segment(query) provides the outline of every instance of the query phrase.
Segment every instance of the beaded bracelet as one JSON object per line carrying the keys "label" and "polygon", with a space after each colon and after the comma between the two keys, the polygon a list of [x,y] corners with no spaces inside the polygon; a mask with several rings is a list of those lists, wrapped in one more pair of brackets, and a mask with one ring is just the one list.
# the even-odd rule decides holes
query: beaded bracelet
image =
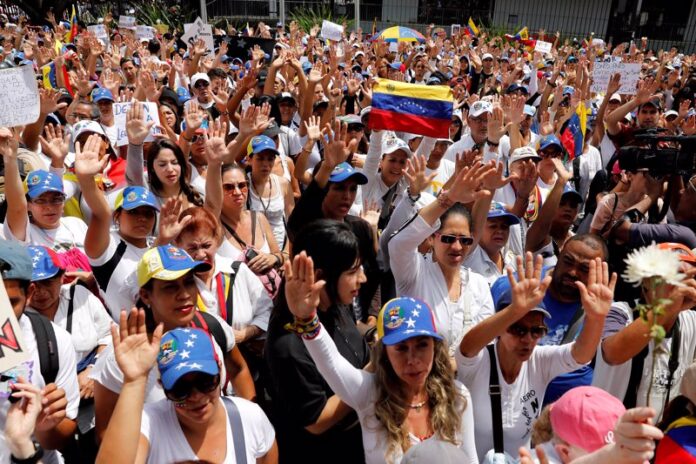
{"label": "beaded bracelet", "polygon": [[318,316],[316,313],[313,318],[307,321],[303,321],[296,318],[295,317],[294,322],[285,324],[284,328],[289,331],[294,333],[306,340],[314,339],[319,333],[321,327]]}

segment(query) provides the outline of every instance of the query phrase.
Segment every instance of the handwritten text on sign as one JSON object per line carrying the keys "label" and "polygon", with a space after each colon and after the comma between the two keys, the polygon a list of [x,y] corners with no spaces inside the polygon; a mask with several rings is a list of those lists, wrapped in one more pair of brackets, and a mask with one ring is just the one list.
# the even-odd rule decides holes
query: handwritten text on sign
{"label": "handwritten text on sign", "polygon": [[40,105],[38,88],[33,69],[30,65],[0,70],[0,109],[0,126],[11,127],[29,124],[36,122],[39,116],[40,109]]}
{"label": "handwritten text on sign", "polygon": [[641,68],[641,63],[606,62],[594,62],[593,81],[590,91],[597,92],[605,92],[609,81],[613,74],[618,73],[621,75],[619,94],[630,95],[635,94]]}
{"label": "handwritten text on sign", "polygon": [[[27,378],[27,374],[18,370],[11,372],[9,370],[14,368],[29,358],[29,353],[22,337],[22,333],[9,300],[2,278],[0,276],[0,371],[11,380],[16,380],[15,372]],[[7,397],[7,379],[0,381],[0,398]]]}
{"label": "handwritten text on sign", "polygon": [[[117,130],[117,139],[116,146],[123,146],[128,144],[128,138],[126,130],[126,117],[132,103],[128,102],[126,103],[114,103],[113,107],[114,119],[114,123]],[[154,102],[143,102],[144,108],[145,120],[146,124],[154,120],[155,124],[150,133],[145,139],[146,143],[154,140],[154,134],[159,134],[160,130],[156,126],[160,124],[159,115],[157,109],[157,104]]]}

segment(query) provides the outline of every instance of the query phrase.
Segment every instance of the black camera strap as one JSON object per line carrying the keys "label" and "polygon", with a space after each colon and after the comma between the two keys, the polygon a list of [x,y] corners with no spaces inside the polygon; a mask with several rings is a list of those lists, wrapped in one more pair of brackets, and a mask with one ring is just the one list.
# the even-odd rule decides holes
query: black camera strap
{"label": "black camera strap", "polygon": [[490,344],[486,346],[490,361],[489,391],[491,406],[491,415],[493,424],[493,433],[494,449],[495,453],[504,453],[503,424],[502,420],[501,389],[500,383],[497,370],[497,357],[496,359],[494,344]]}

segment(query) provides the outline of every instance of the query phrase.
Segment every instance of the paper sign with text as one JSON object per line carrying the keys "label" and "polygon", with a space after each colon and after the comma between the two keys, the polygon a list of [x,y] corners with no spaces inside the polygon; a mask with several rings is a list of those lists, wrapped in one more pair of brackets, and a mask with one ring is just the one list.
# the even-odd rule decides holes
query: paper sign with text
{"label": "paper sign with text", "polygon": [[535,47],[535,51],[538,51],[542,53],[551,53],[552,43],[538,40],[537,39]]}
{"label": "paper sign with text", "polygon": [[118,27],[123,28],[135,28],[136,24],[136,18],[134,17],[121,15],[119,18]]}
{"label": "paper sign with text", "polygon": [[321,31],[321,37],[337,42],[342,40],[342,35],[344,31],[343,26],[323,19]]}
{"label": "paper sign with text", "polygon": [[451,27],[451,37],[455,37],[459,35],[461,31],[461,25],[459,24],[452,24]]}
{"label": "paper sign with text", "polygon": [[[5,372],[17,366],[29,358],[29,353],[25,342],[22,337],[21,329],[15,315],[7,294],[2,278],[0,276],[0,372]],[[0,394],[5,393],[0,390]]]}
{"label": "paper sign with text", "polygon": [[[128,102],[124,103],[113,103],[114,124],[117,130],[117,139],[116,146],[120,147],[128,144],[128,138],[126,130],[126,119],[127,113],[131,106],[132,102]],[[146,122],[154,121],[155,123],[149,135],[145,138],[145,142],[147,142],[155,140],[154,135],[160,133],[160,130],[156,126],[160,124],[159,115],[157,109],[157,104],[154,102],[144,102],[145,123]]]}
{"label": "paper sign with text", "polygon": [[632,95],[636,93],[636,89],[640,74],[641,68],[641,63],[605,62],[595,62],[592,75],[593,79],[591,89],[592,92],[602,93],[606,91],[608,83],[612,75],[616,73],[621,74],[620,88],[618,93],[625,95]]}
{"label": "paper sign with text", "polygon": [[136,38],[140,40],[145,39],[149,40],[154,38],[156,31],[154,27],[143,25],[137,25],[136,28]]}
{"label": "paper sign with text", "polygon": [[102,24],[98,24],[96,25],[92,25],[88,26],[88,31],[90,32],[105,45],[110,42],[108,34],[104,25]]}
{"label": "paper sign with text", "polygon": [[181,38],[190,48],[199,39],[203,39],[209,52],[209,55],[214,53],[214,43],[212,31],[212,27],[210,24],[204,23],[199,16],[193,23],[186,24],[184,25],[185,33]]}
{"label": "paper sign with text", "polygon": [[11,127],[29,124],[36,122],[39,118],[40,106],[38,86],[32,66],[22,66],[18,67],[0,70],[0,109],[0,126]]}

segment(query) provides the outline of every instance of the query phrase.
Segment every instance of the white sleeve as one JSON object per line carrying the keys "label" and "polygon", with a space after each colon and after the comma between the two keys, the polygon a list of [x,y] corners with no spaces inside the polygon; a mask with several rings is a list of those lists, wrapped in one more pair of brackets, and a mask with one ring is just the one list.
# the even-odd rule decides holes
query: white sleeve
{"label": "white sleeve", "polygon": [[79,406],[80,398],[76,363],[77,365],[76,353],[72,341],[71,335],[66,331],[55,324],[51,323],[54,329],[59,352],[59,367],[55,382],[57,386],[65,391],[67,401],[66,412],[67,419],[76,419]]}
{"label": "white sleeve", "polygon": [[474,427],[473,402],[470,393],[466,387],[457,382],[456,386],[460,388],[466,402],[466,406],[462,420],[462,427],[464,432],[462,438],[462,443],[460,447],[466,454],[469,458],[469,464],[478,464],[478,455],[476,449]]}
{"label": "white sleeve", "polygon": [[305,346],[316,365],[317,369],[329,386],[347,405],[356,410],[363,409],[372,399],[372,391],[374,387],[373,374],[354,367],[339,353],[334,342],[322,325],[320,332],[313,340],[303,340]]}
{"label": "white sleeve", "polygon": [[62,174],[60,174],[63,182],[63,190],[65,195],[67,199],[73,198],[79,194],[80,190],[79,184],[71,179],[64,178]]}
{"label": "white sleeve", "polygon": [[[248,292],[250,303],[253,313],[253,317],[250,324],[258,327],[264,331],[267,331],[271,313],[273,306],[273,302],[260,281],[256,275],[250,270],[246,264],[242,263],[239,268],[239,276],[246,286]],[[238,280],[236,280],[235,285],[237,284]]]}
{"label": "white sleeve", "polygon": [[113,321],[110,316],[110,314],[99,299],[94,296],[89,290],[81,286],[77,286],[76,291],[84,294],[85,303],[89,311],[98,339],[98,345],[107,345],[111,344],[111,335],[110,328]]}
{"label": "white sleeve", "polygon": [[23,245],[27,246],[31,245],[30,236],[30,231],[31,221],[27,220],[25,228],[25,240],[19,240],[13,233],[7,221],[3,222],[3,231],[5,239],[10,241],[14,241]]}
{"label": "white sleeve", "polygon": [[485,319],[495,314],[492,296],[487,281],[481,276],[470,270],[470,280],[473,299],[476,306],[476,311],[473,317],[474,324],[478,324]]}
{"label": "white sleeve", "polygon": [[541,378],[545,384],[550,383],[552,379],[559,375],[574,371],[586,365],[576,362],[572,355],[572,348],[575,342],[557,346],[539,346],[535,347],[531,360],[530,369],[530,378]]}
{"label": "white sleeve", "polygon": [[94,367],[91,371],[89,377],[100,384],[107,389],[117,394],[121,391],[123,383],[123,375],[118,366],[113,349],[113,345],[109,345],[100,355],[97,360]]}
{"label": "white sleeve", "polygon": [[417,156],[425,156],[427,160],[429,156],[436,143],[436,139],[431,137],[423,137],[423,138],[415,154]]}
{"label": "white sleeve", "polygon": [[362,171],[364,175],[368,178],[368,185],[370,185],[377,181],[378,177],[378,169],[381,157],[382,145],[384,131],[374,131],[371,136],[368,151]]}
{"label": "white sleeve", "polygon": [[418,246],[428,237],[440,227],[440,220],[436,221],[435,225],[431,226],[418,214],[408,225],[397,232],[390,240],[388,245],[390,264],[390,268],[400,270],[394,276],[398,288],[413,285],[419,277],[421,268],[423,261],[418,251]]}
{"label": "white sleeve", "polygon": [[408,197],[407,191],[404,191],[401,198],[397,200],[396,205],[387,224],[380,235],[379,244],[379,253],[382,253],[381,261],[387,267],[389,267],[389,252],[388,245],[392,235],[410,219],[417,214],[420,209],[426,206],[436,199],[428,193],[423,192],[420,199],[414,204]]}
{"label": "white sleeve", "polygon": [[118,245],[112,234],[109,234],[109,242],[106,248],[103,253],[99,256],[95,258],[88,257],[89,262],[93,266],[99,266],[103,265],[112,258],[116,251]]}
{"label": "white sleeve", "polygon": [[490,358],[485,348],[478,352],[474,357],[467,357],[462,354],[460,349],[455,349],[455,360],[457,368],[457,379],[467,387],[473,385],[475,379],[483,370],[485,364],[490,364]]}
{"label": "white sleeve", "polygon": [[226,337],[227,345],[225,349],[225,353],[231,352],[235,345],[235,339],[233,330],[231,326],[223,319],[216,314],[212,313],[208,313],[217,319],[221,326]]}

